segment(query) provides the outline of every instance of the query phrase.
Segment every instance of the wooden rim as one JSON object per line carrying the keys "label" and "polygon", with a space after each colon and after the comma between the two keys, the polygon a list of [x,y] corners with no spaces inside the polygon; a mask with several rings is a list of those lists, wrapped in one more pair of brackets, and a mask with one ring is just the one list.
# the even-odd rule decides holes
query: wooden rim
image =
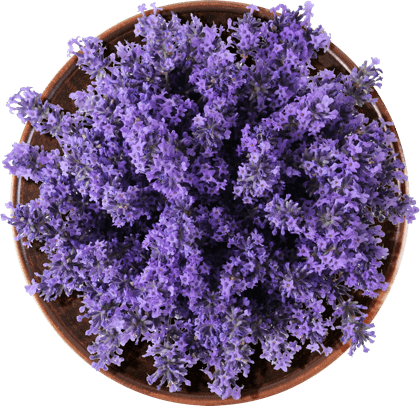
{"label": "wooden rim", "polygon": [[[211,393],[206,394],[170,393],[164,390],[159,391],[154,387],[140,384],[136,381],[128,379],[122,373],[100,372],[126,387],[147,395],[164,400],[185,404],[198,405],[227,405],[247,402],[271,396],[291,388],[305,381],[324,369],[342,355],[349,348],[350,344],[336,346],[328,357],[321,355],[303,369],[290,374],[280,382],[271,383],[252,391],[243,390],[241,399],[237,400],[231,398],[224,400]],[[396,227],[392,248],[387,259],[388,269],[386,277],[389,287],[374,300],[365,323],[370,323],[381,307],[390,290],[399,268],[407,236],[407,225],[405,221]],[[170,15],[171,10],[175,13],[187,12],[194,13],[207,13],[223,11],[227,13],[249,12],[246,8],[247,4],[221,1],[193,1],[173,4],[162,7],[162,14]],[[48,303],[35,294],[35,299],[45,316],[64,341],[81,357],[91,365],[91,362],[86,354],[86,349],[75,338],[62,322],[51,310]],[[66,79],[72,75],[78,69],[76,65],[76,56],[73,56],[54,77],[42,94],[42,100],[51,99]],[[141,13],[121,22],[107,30],[98,37],[105,42],[109,42],[118,37],[136,23]],[[349,71],[356,66],[351,59],[332,43],[327,54]],[[23,272],[27,283],[31,283],[26,250],[20,241],[15,241],[15,245]],[[378,99],[375,108],[376,112],[387,122],[392,122],[391,116],[375,89],[373,96]],[[14,206],[21,201],[21,180],[13,175],[12,182],[12,201]],[[397,141],[393,143],[394,150],[398,153],[402,162],[406,165],[402,147],[395,126],[389,126],[397,137]],[[30,142],[34,132],[28,121],[19,142]],[[260,11],[253,14],[258,17],[265,18],[273,18],[269,10],[260,7]],[[402,192],[408,194],[408,181],[400,185]],[[149,15],[154,11],[149,9],[145,14]],[[13,235],[18,235],[13,227]]]}

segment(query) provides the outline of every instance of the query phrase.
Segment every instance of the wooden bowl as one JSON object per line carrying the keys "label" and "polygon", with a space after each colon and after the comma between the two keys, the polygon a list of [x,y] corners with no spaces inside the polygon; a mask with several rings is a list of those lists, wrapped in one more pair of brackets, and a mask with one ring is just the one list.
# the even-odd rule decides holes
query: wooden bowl
{"label": "wooden bowl", "polygon": [[[143,358],[147,345],[144,341],[137,346],[130,342],[125,345],[123,355],[125,360],[120,367],[112,365],[104,375],[136,391],[161,399],[179,403],[197,405],[224,405],[246,402],[270,396],[289,389],[310,378],[328,366],[349,348],[349,344],[341,345],[339,330],[329,335],[327,344],[333,348],[332,354],[326,357],[305,349],[297,354],[288,372],[275,371],[269,362],[259,358],[262,349],[257,348],[253,357],[254,363],[248,378],[241,378],[239,384],[244,386],[240,400],[231,399],[222,400],[216,395],[209,392],[207,385],[209,378],[199,370],[203,367],[197,364],[189,371],[190,386],[177,393],[170,393],[166,388],[159,391],[153,386],[147,385],[146,376],[154,372],[152,357]],[[36,295],[36,299],[43,312],[58,333],[77,354],[90,364],[87,348],[93,341],[93,336],[86,336],[85,332],[89,327],[88,321],[76,322],[81,302],[74,293],[71,297],[63,296],[55,301],[46,303]],[[395,226],[386,221],[382,226],[386,235],[383,240],[383,245],[390,251],[382,269],[390,288],[385,292],[381,291],[376,299],[359,298],[360,302],[368,307],[367,324],[372,321],[385,299],[395,278],[401,259],[407,233],[406,223]],[[206,24],[226,24],[228,18],[236,19],[248,11],[245,4],[215,1],[194,1],[165,6],[160,13],[168,20],[173,10],[183,21],[189,19],[191,13],[198,16]],[[77,90],[85,89],[90,82],[90,78],[76,67],[76,56],[73,56],[53,79],[43,93],[42,99],[61,106],[67,111],[74,112],[75,108],[72,100],[68,98],[69,94]],[[30,249],[25,249],[21,242],[17,241],[16,246],[21,265],[28,283],[35,277],[34,272],[43,273],[43,263],[47,262],[47,256],[39,250],[40,244],[35,242]],[[339,48],[332,43],[328,51],[319,55],[312,63],[316,70],[333,69],[337,72],[349,73],[355,65]],[[120,40],[139,41],[134,36],[133,30],[139,14],[114,26],[99,36],[107,46],[110,52],[115,50],[115,46]],[[34,182],[14,177],[12,184],[12,204],[25,204],[39,196],[38,186]],[[43,145],[47,151],[58,147],[57,141],[50,136],[36,133],[28,122],[20,140],[34,145]],[[380,97],[374,90],[372,95],[379,100],[375,105],[367,104],[363,109],[364,114],[371,119],[382,117],[387,121],[393,121]],[[264,20],[272,19],[272,15],[267,8],[253,14]],[[399,140],[392,144],[401,161],[405,164],[402,148]],[[400,187],[403,193],[408,193],[408,183],[404,182]],[[399,137],[394,126],[389,128]],[[152,14],[151,9],[146,14]]]}

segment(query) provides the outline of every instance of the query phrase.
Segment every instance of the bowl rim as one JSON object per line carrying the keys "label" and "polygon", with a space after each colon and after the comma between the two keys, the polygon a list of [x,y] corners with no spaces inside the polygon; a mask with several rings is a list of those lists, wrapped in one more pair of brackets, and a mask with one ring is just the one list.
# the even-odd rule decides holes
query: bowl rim
{"label": "bowl rim", "polygon": [[[223,400],[212,393],[198,395],[183,392],[171,393],[167,391],[158,391],[153,387],[144,386],[120,373],[112,373],[108,371],[99,371],[104,375],[133,390],[163,400],[184,404],[199,405],[223,405],[243,403],[271,396],[291,388],[305,381],[324,369],[335,361],[351,346],[347,343],[336,347],[328,357],[321,355],[302,369],[289,374],[279,382],[274,382],[248,391],[244,388],[242,397],[237,400],[230,398]],[[390,254],[391,265],[387,275],[389,285],[387,290],[380,292],[368,314],[365,323],[371,323],[388,295],[400,266],[407,237],[408,228],[406,221],[396,227],[394,243],[395,247]],[[172,11],[176,13],[186,12],[195,13],[202,12],[209,13],[218,11],[247,13],[246,4],[227,1],[189,1],[162,6],[158,13],[166,14]],[[86,349],[71,335],[66,330],[61,320],[52,313],[47,303],[37,295],[34,296],[38,305],[45,316],[62,339],[82,358],[91,365],[91,361],[86,355]],[[41,97],[42,101],[50,99],[59,89],[65,79],[78,69],[76,65],[77,58],[74,54],[54,77],[43,92]],[[97,37],[106,43],[111,41],[123,33],[128,31],[127,28],[133,26],[142,14],[139,13],[111,27]],[[349,72],[357,65],[332,42],[327,52]],[[21,241],[15,241],[15,246],[23,273],[28,284],[31,283],[26,250]],[[378,100],[373,106],[377,114],[387,122],[392,122],[390,114],[375,89],[371,94]],[[12,175],[11,199],[14,206],[20,201],[21,193],[21,178]],[[393,143],[393,148],[405,166],[404,172],[407,176],[407,167],[402,147],[395,126],[391,125],[390,130],[397,136],[397,141]],[[34,132],[32,127],[28,121],[23,130],[20,142],[30,142]],[[267,9],[259,7],[259,11],[254,13],[257,17],[272,18],[272,13]],[[408,194],[408,181],[402,183],[398,182],[402,192]],[[153,14],[153,10],[146,10],[145,15]],[[13,237],[18,236],[13,226]]]}

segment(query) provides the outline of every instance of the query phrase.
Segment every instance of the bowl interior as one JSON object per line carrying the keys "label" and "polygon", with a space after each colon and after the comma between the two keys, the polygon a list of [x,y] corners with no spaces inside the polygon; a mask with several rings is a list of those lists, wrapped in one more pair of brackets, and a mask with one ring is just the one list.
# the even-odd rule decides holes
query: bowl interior
{"label": "bowl interior", "polygon": [[[209,379],[200,369],[204,366],[199,363],[190,370],[188,377],[192,386],[183,388],[181,392],[170,394],[166,387],[159,391],[153,386],[147,384],[146,377],[155,371],[152,357],[143,358],[148,343],[143,342],[136,346],[133,342],[127,343],[124,348],[123,356],[125,360],[120,367],[111,366],[105,375],[134,390],[159,398],[181,403],[215,405],[239,403],[265,397],[283,391],[300,383],[312,376],[330,364],[348,349],[348,345],[343,346],[340,341],[340,331],[331,332],[326,345],[333,347],[334,351],[329,357],[304,350],[297,355],[287,373],[281,371],[275,371],[268,361],[260,359],[261,348],[257,347],[253,358],[254,364],[248,377],[240,379],[239,384],[245,386],[240,400],[236,401],[231,398],[224,401],[210,392],[207,386]],[[86,336],[85,332],[89,327],[88,321],[77,322],[81,300],[74,294],[69,297],[63,296],[53,302],[47,303],[37,297],[40,307],[60,335],[84,359],[91,364],[87,347],[94,340],[94,336]],[[198,16],[206,24],[226,25],[229,17],[233,20],[247,12],[245,4],[222,2],[203,2],[182,3],[165,7],[161,13],[166,19],[170,19],[172,10],[184,21],[190,19],[190,12]],[[69,94],[77,90],[85,89],[90,82],[89,76],[77,69],[75,63],[77,57],[72,57],[43,93],[43,98],[60,105],[69,112],[75,112],[75,107],[72,100],[68,98]],[[384,246],[388,248],[390,253],[382,268],[387,281],[391,284],[395,276],[403,244],[405,233],[405,225],[394,226],[388,222],[382,225],[386,235],[383,241]],[[336,73],[341,72],[346,73],[355,66],[345,54],[332,44],[329,51],[319,55],[312,65],[318,70],[334,69]],[[43,263],[47,262],[47,257],[39,250],[40,244],[35,242],[30,249],[25,249],[19,241],[17,247],[23,269],[28,282],[34,278],[34,272],[42,273]],[[100,36],[111,53],[119,41],[140,42],[132,33],[138,16],[134,16],[111,28]],[[34,182],[13,178],[13,203],[24,204],[39,196],[39,188]],[[46,150],[58,148],[58,142],[49,135],[41,135],[33,130],[28,123],[21,139],[33,145],[43,145]],[[379,96],[374,91],[374,97],[379,99],[375,107],[369,104],[363,108],[363,112],[372,120],[381,116],[387,121],[392,121]],[[377,299],[361,298],[360,302],[369,307],[368,323],[372,320],[385,298],[387,292],[381,292]],[[267,10],[261,8],[257,15],[264,20],[272,18],[272,14]],[[394,148],[404,163],[400,141],[394,143]],[[395,127],[390,128],[396,133]],[[402,191],[407,185],[403,184]]]}

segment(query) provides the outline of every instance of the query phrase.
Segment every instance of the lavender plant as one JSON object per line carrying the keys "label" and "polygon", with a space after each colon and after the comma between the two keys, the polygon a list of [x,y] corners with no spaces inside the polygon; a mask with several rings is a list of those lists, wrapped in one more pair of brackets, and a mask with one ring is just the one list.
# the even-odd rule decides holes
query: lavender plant
{"label": "lavender plant", "polygon": [[97,337],[88,348],[96,370],[123,363],[122,349],[128,341],[148,341],[147,356],[154,357],[156,372],[148,378],[148,384],[167,385],[172,393],[189,384],[188,369],[201,360],[211,381],[208,389],[223,398],[240,398],[239,376],[249,374],[256,343],[262,345],[262,356],[277,369],[288,370],[296,353],[304,348],[329,355],[333,350],[324,343],[330,330],[341,329],[343,344],[351,340],[350,355],[361,345],[367,352],[366,341],[373,342],[372,324],[364,324],[366,308],[352,297],[356,289],[372,299],[388,287],[380,268],[389,251],[381,245],[384,234],[377,222],[412,223],[418,210],[413,199],[399,191],[398,182],[405,182],[404,166],[390,144],[397,139],[382,119],[370,121],[355,108],[375,101],[369,93],[382,82],[377,58],[346,75],[327,70],[311,75],[311,59],[329,46],[330,39],[322,27],[312,28],[310,23],[312,4],[307,2],[295,12],[282,5],[272,9],[273,19],[265,23],[254,17],[255,5],[240,19],[228,21],[227,28],[204,25],[195,15],[185,24],[175,14],[166,22],[153,3],[154,13],[146,17],[144,4],[134,34],[143,41],[118,43],[115,53],[105,56],[105,45],[97,38],[71,39],[68,55],[77,55],[77,65],[92,78],[88,88],[70,95],[77,109],[74,115],[42,99],[32,88],[22,88],[6,105],[24,122],[29,121],[36,131],[56,137],[61,148],[50,151],[24,143],[15,144],[3,163],[11,174],[39,183],[40,197],[24,205],[8,203],[13,215],[1,217],[14,227],[26,247],[39,240],[50,261],[26,290],[48,301],[77,292],[83,303],[78,321],[87,318],[91,326],[86,333]]}

